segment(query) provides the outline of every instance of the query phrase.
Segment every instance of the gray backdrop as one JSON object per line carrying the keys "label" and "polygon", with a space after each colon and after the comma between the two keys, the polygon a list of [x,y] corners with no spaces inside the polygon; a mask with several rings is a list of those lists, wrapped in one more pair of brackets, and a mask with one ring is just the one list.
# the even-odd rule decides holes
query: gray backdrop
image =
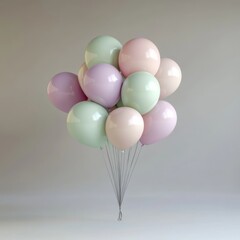
{"label": "gray backdrop", "polygon": [[[240,116],[240,46],[240,1],[181,1],[133,0],[129,1],[55,0],[0,0],[0,106],[1,112],[0,131],[0,236],[4,239],[128,239],[240,239],[240,167],[239,128]],[[156,144],[144,148],[128,189],[124,204],[124,221],[120,224],[116,222],[117,206],[106,170],[101,152],[81,145],[69,136],[66,129],[66,115],[53,107],[47,99],[46,88],[49,81],[54,74],[63,71],[77,72],[83,61],[85,47],[92,38],[101,34],[112,35],[123,43],[134,37],[145,37],[151,39],[159,48],[162,57],[168,57],[177,61],[182,69],[183,79],[178,91],[167,99],[175,107],[178,114],[178,123],[174,133],[168,138]]]}

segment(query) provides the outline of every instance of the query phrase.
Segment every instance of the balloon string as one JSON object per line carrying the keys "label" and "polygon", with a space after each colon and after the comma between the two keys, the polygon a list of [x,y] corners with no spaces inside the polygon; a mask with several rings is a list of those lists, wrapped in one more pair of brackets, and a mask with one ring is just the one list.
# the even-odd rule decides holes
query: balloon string
{"label": "balloon string", "polygon": [[118,221],[122,221],[122,213],[121,208],[126,190],[128,186],[134,169],[138,160],[143,145],[138,142],[136,145],[130,148],[123,151],[122,151],[118,149],[109,142],[107,142],[104,149],[102,147],[101,150],[105,150],[105,162],[108,174],[116,196],[118,202],[119,210]]}
{"label": "balloon string", "polygon": [[128,186],[134,170],[136,166],[137,162],[139,158],[139,156],[143,147],[143,145],[141,144],[139,145],[138,143],[137,148],[137,149],[135,153],[133,158],[132,165],[130,168],[129,174],[127,178],[127,183],[125,187],[125,192]]}
{"label": "balloon string", "polygon": [[[110,160],[112,158],[110,158],[108,149],[106,146],[106,151],[107,157],[105,158],[104,156],[105,162],[104,160],[107,170],[111,183],[113,187],[116,198],[118,198],[118,195],[116,187],[115,180],[113,173],[113,169],[112,164]],[[101,150],[103,149],[102,147]],[[110,162],[107,162],[108,161]]]}

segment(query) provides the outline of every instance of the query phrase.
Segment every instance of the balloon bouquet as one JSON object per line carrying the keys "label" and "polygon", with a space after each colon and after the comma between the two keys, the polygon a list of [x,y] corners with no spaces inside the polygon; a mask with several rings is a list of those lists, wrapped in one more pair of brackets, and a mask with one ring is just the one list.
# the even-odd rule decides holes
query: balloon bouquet
{"label": "balloon bouquet", "polygon": [[118,220],[122,220],[122,213],[121,209],[124,196],[138,158],[143,145],[153,144],[166,137],[172,132],[176,125],[177,119],[177,115],[173,106],[169,103],[162,100],[173,93],[177,89],[180,84],[182,76],[180,68],[176,62],[168,58],[160,58],[159,50],[153,42],[144,38],[136,38],[129,41],[122,46],[120,42],[111,36],[99,36],[90,41],[85,52],[85,62],[80,68],[78,75],[73,73],[65,72],[60,73],[54,76],[48,85],[47,91],[49,98],[53,105],[64,112],[68,113],[67,120],[67,128],[71,136],[75,138],[81,143],[85,145],[103,150],[107,169],[118,202],[119,210],[119,215]]}

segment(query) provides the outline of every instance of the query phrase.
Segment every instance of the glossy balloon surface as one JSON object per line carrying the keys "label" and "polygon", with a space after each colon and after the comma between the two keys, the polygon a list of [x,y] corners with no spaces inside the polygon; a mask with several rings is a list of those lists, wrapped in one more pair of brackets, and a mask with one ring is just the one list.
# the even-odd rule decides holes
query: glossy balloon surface
{"label": "glossy balloon surface", "polygon": [[48,85],[47,90],[48,95],[49,99],[55,107],[59,109],[64,112],[68,113],[72,106],[79,102],[87,100],[87,97],[82,90],[78,81],[78,79],[77,75],[69,72],[61,72],[63,73],[56,74],[51,80]]}
{"label": "glossy balloon surface", "polygon": [[95,148],[102,147],[106,141],[105,124],[108,114],[107,110],[98,104],[89,101],[85,101],[77,104],[71,109],[68,115],[67,120],[67,127],[70,135],[77,139],[81,143],[91,147],[97,147]]}
{"label": "glossy balloon surface", "polygon": [[131,108],[127,107],[121,107],[112,111],[109,115],[106,122],[106,132],[108,139],[113,145],[119,149],[123,150],[129,148],[135,144],[136,143],[137,143],[141,136],[144,128],[144,124],[142,116],[135,110]]}
{"label": "glossy balloon surface", "polygon": [[121,94],[121,98],[124,106],[132,107],[142,114],[144,114],[148,112],[155,106],[159,99],[160,93],[160,87],[158,82],[156,78],[151,74],[147,72],[137,72],[132,74],[127,78],[126,78],[123,84]]}
{"label": "glossy balloon surface", "polygon": [[163,58],[162,60],[161,58],[161,64],[159,69],[155,76],[158,80],[161,88],[161,94],[160,99],[163,99],[167,97],[176,91],[179,86],[181,82],[182,76],[181,70],[179,66],[176,62],[171,59],[167,58]]}
{"label": "glossy balloon surface", "polygon": [[119,57],[119,65],[120,69],[124,76],[128,77],[127,76],[135,72],[141,71],[145,71],[150,73],[153,75],[155,75],[159,68],[160,64],[160,54],[158,49],[155,44],[151,41],[147,39],[143,38],[136,38],[129,41],[125,44],[123,46],[120,52]]}
{"label": "glossy balloon surface", "polygon": [[85,74],[88,69],[85,63],[83,63],[80,68],[78,74],[78,80],[81,87],[84,92],[83,85],[83,79]]}
{"label": "glossy balloon surface", "polygon": [[122,75],[120,73],[115,67],[109,64],[99,64],[95,65],[87,71],[84,77],[83,84],[83,88],[85,93],[91,100],[100,104],[105,107],[110,108],[114,106],[119,101],[120,97],[121,88],[123,81]]}
{"label": "glossy balloon surface", "polygon": [[177,122],[177,115],[175,110],[173,106],[169,103],[165,101],[159,101],[155,107],[154,106],[153,110],[143,116],[144,122],[144,131],[142,136],[140,140],[142,144],[146,145],[155,143],[171,134],[175,127]]}
{"label": "glossy balloon surface", "polygon": [[110,36],[105,35],[103,36],[99,36],[90,41],[85,51],[85,61],[88,68],[90,68],[95,65],[101,63],[105,63],[110,64],[118,68],[118,59],[119,53],[122,47],[122,44],[116,39]]}

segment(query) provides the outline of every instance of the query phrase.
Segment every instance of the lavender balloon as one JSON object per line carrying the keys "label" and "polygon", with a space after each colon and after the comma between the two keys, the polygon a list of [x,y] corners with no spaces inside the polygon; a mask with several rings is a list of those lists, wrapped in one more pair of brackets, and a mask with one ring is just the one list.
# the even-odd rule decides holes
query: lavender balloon
{"label": "lavender balloon", "polygon": [[173,106],[169,103],[165,101],[159,101],[155,107],[149,112],[147,114],[143,115],[144,125],[144,130],[141,138],[140,141],[142,144],[147,145],[152,144],[168,136],[174,129],[176,125],[177,121],[177,115],[175,110]]}
{"label": "lavender balloon", "polygon": [[49,99],[55,107],[59,109],[64,112],[68,113],[72,106],[79,102],[87,100],[87,97],[83,92],[79,84],[77,75],[74,74],[69,72],[61,72],[63,73],[56,74],[51,80],[48,85],[47,90],[48,95]]}
{"label": "lavender balloon", "polygon": [[91,68],[87,70],[84,76],[83,82],[83,86],[85,94],[87,95],[89,99],[95,102],[100,104],[105,107],[110,108],[112,107],[119,101],[121,88],[123,82],[123,78],[119,71],[113,66],[112,65],[103,63],[104,64],[97,64],[95,65]]}

